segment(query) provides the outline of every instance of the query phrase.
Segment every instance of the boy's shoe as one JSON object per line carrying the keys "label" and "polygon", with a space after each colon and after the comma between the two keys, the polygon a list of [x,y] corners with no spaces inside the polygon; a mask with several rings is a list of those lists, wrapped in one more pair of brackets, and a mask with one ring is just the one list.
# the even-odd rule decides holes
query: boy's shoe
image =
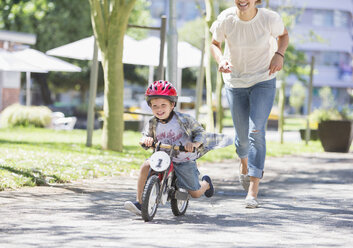
{"label": "boy's shoe", "polygon": [[214,189],[211,179],[208,175],[204,175],[202,178],[202,181],[204,181],[208,182],[210,187],[209,189],[204,192],[206,193],[204,193],[207,198],[208,196],[208,198],[213,196],[214,194]]}
{"label": "boy's shoe", "polygon": [[259,204],[256,198],[251,196],[247,196],[245,200],[246,206],[246,208],[256,208],[260,205]]}
{"label": "boy's shoe", "polygon": [[137,215],[141,215],[141,205],[140,203],[136,201],[137,202],[126,201],[124,204],[125,209],[126,209],[133,213]]}
{"label": "boy's shoe", "polygon": [[239,165],[239,181],[243,187],[246,192],[248,192],[249,187],[250,183],[250,176],[243,174],[242,175],[241,166],[241,162]]}

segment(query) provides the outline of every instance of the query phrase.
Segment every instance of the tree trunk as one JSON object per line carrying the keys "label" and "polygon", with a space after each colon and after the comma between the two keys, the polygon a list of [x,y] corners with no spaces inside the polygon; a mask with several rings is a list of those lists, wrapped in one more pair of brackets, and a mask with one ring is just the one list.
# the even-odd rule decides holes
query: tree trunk
{"label": "tree trunk", "polygon": [[215,18],[214,16],[213,1],[211,0],[205,0],[206,9],[205,26],[205,55],[207,59],[207,62],[205,67],[206,83],[206,92],[207,114],[207,119],[206,130],[209,132],[214,132],[214,123],[213,110],[212,91],[212,87],[211,66],[211,55],[210,50],[209,48],[211,43],[210,40],[210,33],[209,29]]}
{"label": "tree trunk", "polygon": [[91,16],[94,33],[97,40],[97,44],[101,51],[102,55],[102,63],[103,67],[105,84],[104,99],[104,120],[102,138],[102,148],[121,152],[123,149],[123,142],[124,122],[123,118],[124,110],[123,104],[124,80],[123,65],[122,61],[124,36],[127,28],[128,19],[136,0],[121,0],[109,1],[89,0],[91,5]]}
{"label": "tree trunk", "polygon": [[216,95],[216,105],[217,103],[216,110],[216,129],[218,133],[222,133],[223,127],[223,123],[224,111],[222,105],[222,94],[223,82],[222,77],[220,72],[217,72],[217,76]]}
{"label": "tree trunk", "polygon": [[51,98],[51,93],[47,83],[47,74],[41,73],[32,73],[32,76],[36,81],[39,84],[42,98],[44,105],[49,105],[53,104],[53,102]]}
{"label": "tree trunk", "polygon": [[279,115],[278,126],[278,130],[280,134],[280,144],[283,144],[284,142],[283,133],[284,135],[284,117],[285,101],[286,97],[285,96],[285,92],[286,84],[284,80],[282,80],[281,85],[279,91]]}
{"label": "tree trunk", "polygon": [[[105,82],[104,95],[104,122],[102,136],[102,145],[103,149],[107,149],[119,151],[122,151],[123,147],[123,138],[124,122],[123,118],[124,110],[123,102],[124,82],[123,66],[122,62],[122,49],[117,44],[109,46],[108,51],[104,57],[103,62],[104,78]],[[123,35],[120,39],[119,43],[123,42]]]}
{"label": "tree trunk", "polygon": [[206,95],[207,113],[207,117],[206,130],[209,132],[214,132],[214,124],[213,111],[212,90],[211,66],[211,56],[209,46],[210,48],[210,38],[208,25],[205,25],[205,47],[208,47],[205,51],[206,56],[207,60],[205,68],[206,84]]}

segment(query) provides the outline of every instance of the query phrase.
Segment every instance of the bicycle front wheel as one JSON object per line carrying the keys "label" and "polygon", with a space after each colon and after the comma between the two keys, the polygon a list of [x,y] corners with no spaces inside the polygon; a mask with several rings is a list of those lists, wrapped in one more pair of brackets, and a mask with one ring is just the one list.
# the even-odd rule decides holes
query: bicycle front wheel
{"label": "bicycle front wheel", "polygon": [[142,217],[147,223],[147,221],[151,221],[154,217],[157,211],[158,206],[157,201],[158,196],[160,189],[160,183],[159,179],[157,175],[152,175],[147,181],[143,192],[141,210]]}

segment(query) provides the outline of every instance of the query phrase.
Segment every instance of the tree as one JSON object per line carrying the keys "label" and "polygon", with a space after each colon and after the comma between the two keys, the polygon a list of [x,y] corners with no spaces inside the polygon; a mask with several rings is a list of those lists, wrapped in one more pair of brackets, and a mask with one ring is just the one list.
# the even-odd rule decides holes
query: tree
{"label": "tree", "polygon": [[211,39],[209,30],[212,24],[215,19],[214,4],[213,0],[205,0],[206,11],[205,20],[206,25],[205,26],[205,53],[206,61],[207,61],[205,66],[206,84],[206,92],[207,114],[207,121],[206,130],[212,132],[214,131],[213,104],[212,97],[212,91],[211,60],[211,55],[210,50],[209,48],[211,43]]}
{"label": "tree", "polygon": [[[309,75],[310,69],[307,65],[307,61],[305,53],[296,49],[294,45],[290,39],[290,43],[286,51],[285,60],[285,64],[283,68],[279,73],[277,77],[281,83],[281,86],[279,90],[279,103],[278,101],[279,109],[279,123],[280,143],[283,144],[284,120],[284,112],[285,104],[286,96],[285,98],[286,81],[290,74],[296,76],[299,81],[305,84],[307,81],[305,77]],[[283,20],[284,24],[290,34],[290,30],[295,24],[295,19],[301,12],[301,10],[293,9],[292,6],[284,6],[277,10],[281,13]],[[270,4],[268,0],[267,5]]]}
{"label": "tree", "polygon": [[[19,32],[34,33],[37,37],[37,42],[33,47],[43,52],[48,50],[92,35],[92,29],[90,17],[90,3],[86,0],[59,0],[0,0],[0,29],[15,31]],[[90,71],[89,63],[87,61],[67,60],[82,68],[82,72],[76,73],[50,72],[49,74],[37,73],[33,73],[32,77],[40,87],[44,104],[48,105],[52,103],[51,92],[60,93],[71,89],[76,90],[81,92],[82,100],[84,100],[88,86]],[[129,22],[138,25],[145,25],[150,22],[149,3],[143,0],[137,0],[134,8],[129,18]],[[146,30],[142,29],[130,28],[127,33],[131,36],[137,39],[141,38],[146,35]],[[99,88],[103,87],[103,80],[99,80]]]}
{"label": "tree", "polygon": [[[0,2],[0,29],[15,31],[20,32],[32,33],[36,35],[37,40],[33,47],[38,50],[44,52],[50,49],[88,36],[92,34],[90,19],[90,10],[87,0],[63,0],[59,1],[51,0],[21,0],[4,0]],[[89,76],[87,61],[69,61],[83,68],[81,73],[61,73],[52,72],[48,74],[38,73],[33,73],[32,77],[39,86],[42,94],[42,99],[45,105],[52,104],[51,94],[51,90],[58,92],[71,88],[79,89],[84,92],[87,87],[87,83]]]}
{"label": "tree", "polygon": [[300,110],[304,103],[306,96],[306,88],[299,82],[297,82],[292,86],[291,91],[291,92],[289,100],[290,106],[292,106],[295,110],[296,113],[300,114]]}
{"label": "tree", "polygon": [[[206,10],[204,18],[199,18],[189,22],[179,30],[179,36],[181,40],[184,40],[199,48],[203,47],[202,42],[204,42],[205,50],[205,56],[207,57],[206,72],[206,89],[207,111],[207,123],[206,128],[209,132],[214,130],[213,102],[212,97],[213,87],[215,87],[216,117],[216,122],[217,132],[222,132],[223,108],[221,104],[223,82],[221,74],[217,71],[217,65],[210,54],[209,48],[211,39],[209,28],[215,20],[218,12],[230,7],[231,4],[227,1],[222,1],[204,0]],[[201,4],[198,3],[198,8],[201,10]],[[191,32],[195,35],[190,35]],[[200,12],[203,14],[203,11]]]}
{"label": "tree", "polygon": [[91,7],[91,17],[93,30],[97,40],[97,44],[101,51],[102,55],[102,63],[104,74],[105,87],[104,94],[104,121],[102,137],[102,145],[103,149],[119,151],[123,151],[123,139],[124,123],[123,116],[124,76],[122,59],[123,53],[123,42],[128,23],[128,19],[136,0],[105,0],[101,1],[97,0],[89,0]]}

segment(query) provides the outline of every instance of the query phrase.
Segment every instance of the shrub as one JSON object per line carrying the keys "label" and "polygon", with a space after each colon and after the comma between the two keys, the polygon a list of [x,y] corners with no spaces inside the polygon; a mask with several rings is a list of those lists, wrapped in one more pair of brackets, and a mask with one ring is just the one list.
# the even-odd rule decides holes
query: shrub
{"label": "shrub", "polygon": [[39,127],[46,127],[50,126],[52,117],[52,111],[48,108],[44,106],[23,106],[19,104],[15,104],[10,106],[3,110],[1,114],[1,118],[0,122],[2,127],[12,127],[21,126],[26,127],[30,126]]}
{"label": "shrub", "polygon": [[340,113],[337,109],[315,109],[310,115],[310,120],[319,123],[323,121],[332,120],[342,120],[342,117]]}

